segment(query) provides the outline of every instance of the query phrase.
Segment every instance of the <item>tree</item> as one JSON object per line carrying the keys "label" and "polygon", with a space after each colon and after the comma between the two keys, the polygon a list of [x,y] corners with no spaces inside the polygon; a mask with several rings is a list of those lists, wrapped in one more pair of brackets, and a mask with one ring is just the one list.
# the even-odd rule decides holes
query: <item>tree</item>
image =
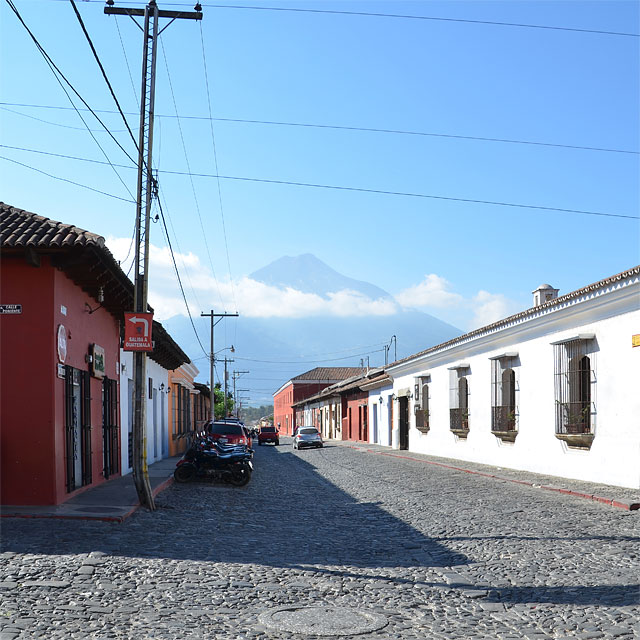
{"label": "tree", "polygon": [[[225,417],[224,395],[224,393],[220,383],[216,383],[214,389],[214,415],[215,419],[220,419]],[[232,414],[235,405],[232,392],[227,392],[227,401],[226,406],[228,415]]]}

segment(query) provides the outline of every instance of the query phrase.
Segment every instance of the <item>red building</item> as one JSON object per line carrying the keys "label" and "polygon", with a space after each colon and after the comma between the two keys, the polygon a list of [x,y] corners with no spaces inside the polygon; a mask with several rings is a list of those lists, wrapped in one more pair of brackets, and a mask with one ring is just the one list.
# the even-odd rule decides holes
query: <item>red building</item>
{"label": "red building", "polygon": [[120,473],[120,442],[118,390],[120,330],[123,311],[133,308],[133,286],[107,248],[101,236],[0,203],[1,272],[0,277],[0,423],[1,503],[6,504],[59,504],[78,492]]}
{"label": "red building", "polygon": [[316,394],[328,386],[361,373],[363,369],[355,367],[318,367],[289,380],[274,393],[274,425],[278,427],[283,435],[292,435],[296,425],[296,420],[293,405],[300,401]]}

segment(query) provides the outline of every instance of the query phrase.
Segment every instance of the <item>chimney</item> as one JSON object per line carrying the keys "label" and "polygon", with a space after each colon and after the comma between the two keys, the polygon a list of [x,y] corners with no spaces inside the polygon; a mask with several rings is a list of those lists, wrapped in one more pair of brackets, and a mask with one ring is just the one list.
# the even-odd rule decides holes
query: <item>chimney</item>
{"label": "chimney", "polygon": [[537,289],[532,292],[534,297],[533,306],[535,307],[540,306],[549,301],[557,298],[559,290],[554,288],[548,284],[541,284]]}

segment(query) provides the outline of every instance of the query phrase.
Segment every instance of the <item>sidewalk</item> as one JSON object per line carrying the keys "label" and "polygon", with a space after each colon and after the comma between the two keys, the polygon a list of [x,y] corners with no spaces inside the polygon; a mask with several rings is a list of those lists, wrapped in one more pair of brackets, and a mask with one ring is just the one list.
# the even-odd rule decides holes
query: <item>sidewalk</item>
{"label": "sidewalk", "polygon": [[584,499],[593,500],[619,508],[631,511],[640,509],[640,490],[544,475],[530,472],[492,466],[460,460],[436,457],[417,453],[406,450],[402,451],[379,445],[362,442],[338,441],[331,439],[331,443],[361,450],[366,453],[398,457],[463,472],[497,479],[497,480],[527,485],[537,489],[561,493]]}
{"label": "sidewalk", "polygon": [[[132,472],[124,476],[111,479],[72,498],[63,504],[51,506],[14,506],[6,505],[0,506],[0,517],[58,518],[112,521],[121,522],[137,510],[139,503]],[[149,480],[154,497],[173,482],[172,475],[180,455],[159,461],[148,466]]]}

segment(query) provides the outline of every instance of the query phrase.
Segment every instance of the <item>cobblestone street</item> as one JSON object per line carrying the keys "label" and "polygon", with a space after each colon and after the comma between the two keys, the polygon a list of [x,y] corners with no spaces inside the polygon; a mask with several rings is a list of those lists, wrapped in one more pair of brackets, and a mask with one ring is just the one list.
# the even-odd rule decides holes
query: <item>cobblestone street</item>
{"label": "cobblestone street", "polygon": [[172,485],[158,496],[156,513],[140,510],[121,524],[73,520],[3,518],[2,523],[2,574],[0,582],[2,640],[29,638],[223,639],[340,637],[362,630],[361,638],[398,639],[640,638],[640,513],[399,457],[377,455],[332,442],[320,450],[293,451],[288,438],[278,447],[256,447],[254,479],[244,488],[202,484]]}

